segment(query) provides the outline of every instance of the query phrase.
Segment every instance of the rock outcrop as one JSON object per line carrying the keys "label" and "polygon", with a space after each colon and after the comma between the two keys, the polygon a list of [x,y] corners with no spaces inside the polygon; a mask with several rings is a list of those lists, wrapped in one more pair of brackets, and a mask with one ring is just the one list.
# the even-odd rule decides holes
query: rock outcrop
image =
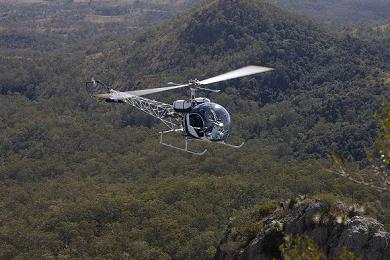
{"label": "rock outcrop", "polygon": [[319,201],[308,201],[286,209],[278,209],[271,215],[263,219],[261,231],[250,242],[243,245],[242,241],[231,241],[228,236],[232,231],[230,227],[221,241],[215,256],[216,260],[237,259],[278,259],[282,258],[282,254],[279,249],[288,237],[299,236],[303,238],[308,238],[315,242],[323,253],[325,259],[339,259],[339,254],[343,249],[352,252],[354,256],[366,259],[376,259],[380,260],[390,259],[390,234],[385,231],[383,225],[376,220],[372,218],[360,216],[353,210],[346,210],[346,206],[341,203],[337,206],[333,206],[328,203]]}

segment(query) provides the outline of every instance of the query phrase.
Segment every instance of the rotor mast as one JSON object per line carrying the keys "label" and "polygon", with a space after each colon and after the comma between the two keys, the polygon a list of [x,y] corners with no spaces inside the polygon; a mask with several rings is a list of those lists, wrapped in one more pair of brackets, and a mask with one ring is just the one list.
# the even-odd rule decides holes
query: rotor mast
{"label": "rotor mast", "polygon": [[196,99],[196,90],[198,89],[200,84],[199,85],[199,80],[195,79],[194,80],[190,80],[189,82],[191,94],[190,100],[193,107],[194,106],[196,105],[195,97]]}

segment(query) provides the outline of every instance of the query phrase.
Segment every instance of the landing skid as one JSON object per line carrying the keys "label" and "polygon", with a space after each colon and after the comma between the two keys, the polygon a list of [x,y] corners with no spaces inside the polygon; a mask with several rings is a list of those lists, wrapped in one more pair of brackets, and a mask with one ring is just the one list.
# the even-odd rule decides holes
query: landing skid
{"label": "landing skid", "polygon": [[207,140],[201,139],[195,139],[193,140],[204,142],[211,143],[215,143],[219,144],[232,148],[238,149],[242,147],[246,143],[244,142],[243,142],[239,145],[235,145],[227,143],[223,141],[215,142]]}
{"label": "landing skid", "polygon": [[244,142],[239,145],[235,145],[227,143],[223,141],[217,142],[213,142],[208,140],[200,139],[194,139],[186,137],[185,138],[185,144],[184,148],[178,147],[171,144],[165,143],[163,139],[163,135],[168,133],[175,132],[180,132],[184,130],[182,129],[174,129],[176,130],[171,130],[160,132],[160,144],[164,146],[195,155],[200,156],[204,155],[207,151],[207,148],[203,151],[199,152],[189,150],[189,146],[188,144],[190,140],[201,141],[199,142],[215,143],[223,145],[232,148],[238,149],[242,147],[245,143],[246,142]]}
{"label": "landing skid", "polygon": [[207,151],[207,149],[201,152],[198,152],[192,151],[188,149],[188,145],[189,139],[185,138],[185,147],[183,148],[179,147],[169,144],[165,143],[163,140],[163,134],[172,131],[168,131],[166,132],[160,132],[160,144],[167,147],[175,149],[181,151],[189,153],[195,155],[200,156],[204,155]]}
{"label": "landing skid", "polygon": [[227,144],[229,143],[221,142],[216,142],[219,144],[229,147],[237,149],[241,148],[245,143],[246,142],[243,142],[239,145]]}

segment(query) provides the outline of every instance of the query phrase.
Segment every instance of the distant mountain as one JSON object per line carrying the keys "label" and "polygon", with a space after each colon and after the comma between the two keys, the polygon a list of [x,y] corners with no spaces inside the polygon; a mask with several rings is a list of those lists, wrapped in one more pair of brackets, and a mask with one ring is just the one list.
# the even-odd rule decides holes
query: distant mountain
{"label": "distant mountain", "polygon": [[387,0],[268,0],[271,2],[276,4],[282,8],[312,17],[318,20],[334,26],[346,26],[369,23],[380,23],[390,19],[390,2]]}
{"label": "distant mountain", "polygon": [[98,38],[117,37],[121,35],[136,33],[142,31],[151,26],[155,25],[172,18],[181,12],[190,8],[194,4],[189,1],[133,1],[97,0],[91,1],[87,0],[83,1],[68,1],[20,0],[16,1],[0,0],[0,15],[1,19],[0,30],[0,44],[7,48],[23,48],[48,49],[56,48],[72,44],[83,41],[87,43],[95,41],[102,41]]}

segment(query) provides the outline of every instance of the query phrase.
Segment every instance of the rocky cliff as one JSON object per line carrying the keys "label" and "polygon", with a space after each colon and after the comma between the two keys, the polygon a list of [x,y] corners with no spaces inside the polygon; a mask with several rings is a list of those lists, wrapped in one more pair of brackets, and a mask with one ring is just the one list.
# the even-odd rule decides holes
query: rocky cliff
{"label": "rocky cliff", "polygon": [[[215,258],[216,260],[229,259],[280,259],[285,257],[283,248],[291,238],[297,237],[310,240],[318,247],[319,255],[321,259],[339,259],[342,252],[348,252],[349,256],[356,257],[360,257],[364,259],[390,259],[390,234],[384,230],[384,226],[373,218],[361,216],[356,208],[351,208],[340,202],[333,204],[326,202],[315,200],[311,200],[296,204],[292,203],[285,207],[283,206],[269,216],[261,220],[261,229],[254,238],[245,241],[242,236],[237,238],[232,239],[231,235],[235,228],[230,225],[224,237],[220,243]],[[313,251],[310,247],[308,250]]]}

